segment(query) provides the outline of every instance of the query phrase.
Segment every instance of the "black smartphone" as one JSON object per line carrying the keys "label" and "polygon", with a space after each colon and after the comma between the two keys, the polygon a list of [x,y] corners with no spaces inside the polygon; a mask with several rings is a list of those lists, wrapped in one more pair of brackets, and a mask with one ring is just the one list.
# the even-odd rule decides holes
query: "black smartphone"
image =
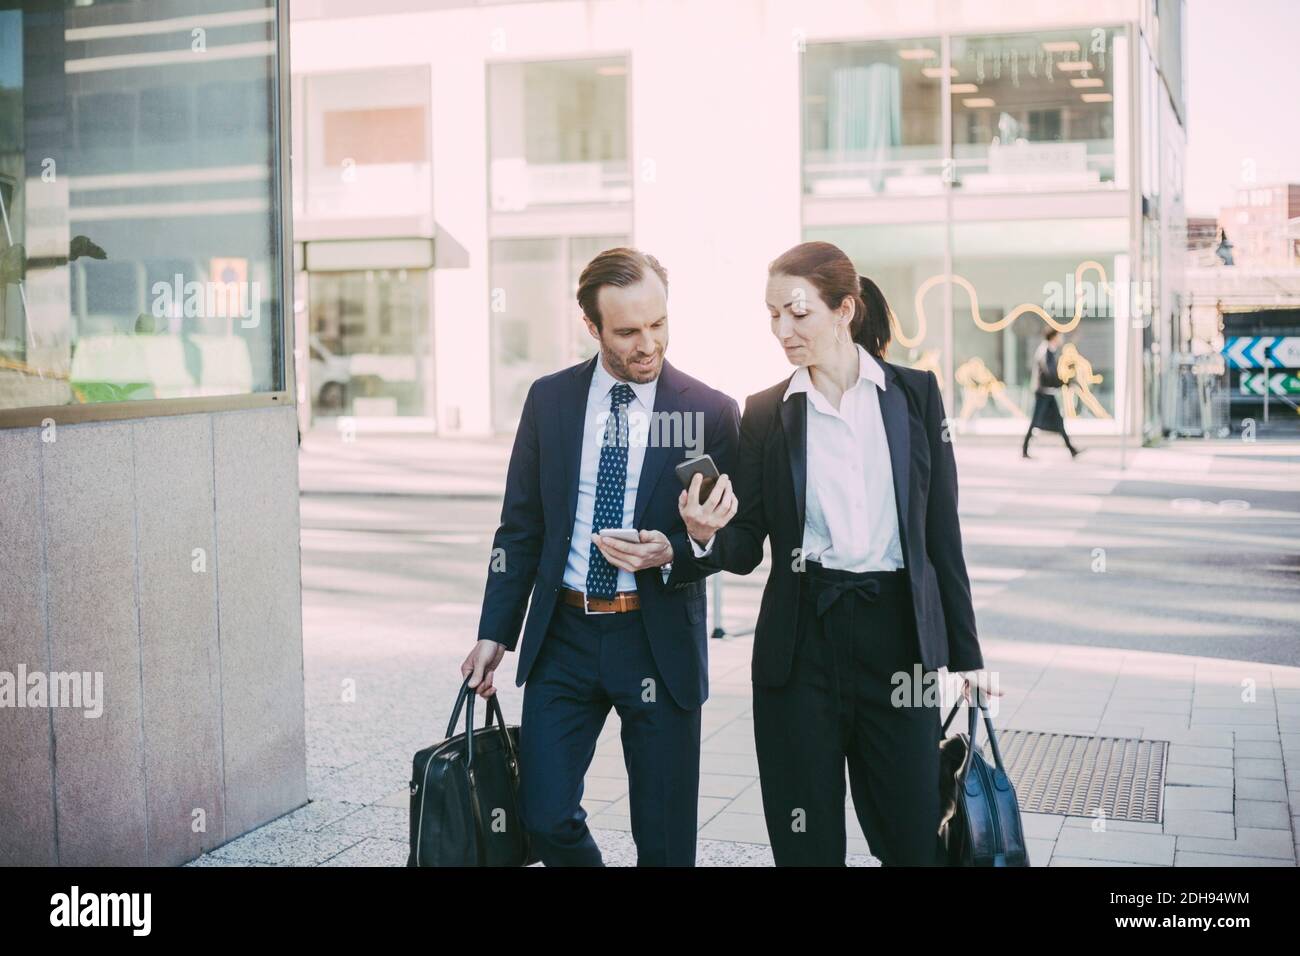
{"label": "black smartphone", "polygon": [[715,463],[709,455],[705,454],[699,457],[685,461],[675,467],[675,471],[684,488],[689,489],[695,474],[699,473],[704,476],[699,493],[699,502],[703,503],[712,491],[720,475]]}

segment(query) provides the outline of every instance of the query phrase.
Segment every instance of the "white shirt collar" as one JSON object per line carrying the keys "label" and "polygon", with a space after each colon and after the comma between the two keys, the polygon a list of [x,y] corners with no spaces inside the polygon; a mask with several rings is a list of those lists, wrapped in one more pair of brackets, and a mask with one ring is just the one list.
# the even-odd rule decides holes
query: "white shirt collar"
{"label": "white shirt collar", "polygon": [[[607,405],[610,393],[615,384],[621,383],[609,373],[599,355],[595,358],[595,369],[592,380],[591,393],[599,402]],[[636,400],[648,411],[653,410],[658,381],[657,379],[644,383],[626,382],[632,389]]]}
{"label": "white shirt collar", "polygon": [[[882,392],[886,387],[884,368],[880,361],[871,356],[861,345],[855,345],[859,358],[859,366],[858,381],[865,379],[876,385]],[[798,392],[808,392],[814,389],[807,366],[800,366],[795,372],[783,397],[783,401]]]}

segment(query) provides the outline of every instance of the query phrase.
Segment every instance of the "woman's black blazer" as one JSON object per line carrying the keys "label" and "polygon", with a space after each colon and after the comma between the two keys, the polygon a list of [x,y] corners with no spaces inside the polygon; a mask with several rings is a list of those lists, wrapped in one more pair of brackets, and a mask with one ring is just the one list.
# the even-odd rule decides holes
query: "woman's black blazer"
{"label": "woman's black blazer", "polygon": [[[922,666],[927,671],[946,666],[951,672],[983,668],[959,526],[957,474],[952,446],[946,435],[942,395],[934,373],[899,366],[873,358],[885,371],[886,387],[880,394],[880,407],[890,452],[902,550],[910,584]],[[807,394],[798,392],[783,402],[789,379],[747,398],[741,425],[738,464],[731,477],[740,508],[730,524],[717,533],[710,556],[696,560],[706,567],[747,575],[762,562],[764,539],[772,538],[772,569],[764,589],[755,635],[752,678],[760,686],[782,686],[789,677],[795,648],[807,477]]]}

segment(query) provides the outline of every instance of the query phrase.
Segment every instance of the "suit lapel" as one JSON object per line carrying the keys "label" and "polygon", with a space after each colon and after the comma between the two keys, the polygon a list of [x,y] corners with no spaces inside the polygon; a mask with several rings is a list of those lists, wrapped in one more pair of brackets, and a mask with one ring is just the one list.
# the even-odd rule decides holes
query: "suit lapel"
{"label": "suit lapel", "polygon": [[681,437],[677,430],[670,427],[672,420],[660,417],[673,412],[683,412],[682,427],[685,428],[684,397],[685,388],[674,368],[665,360],[660,375],[655,395],[655,406],[646,438],[648,443],[642,463],[634,509],[634,527],[642,528],[644,515],[652,495],[668,463],[676,457],[680,462],[684,457],[684,449],[675,448],[656,438]]}
{"label": "suit lapel", "polygon": [[887,386],[880,394],[881,411],[889,449],[896,503],[898,507],[900,534],[906,526],[906,517],[909,512],[910,464],[911,460],[910,437],[910,418],[908,402],[898,373],[892,365],[877,360],[885,371]]}
{"label": "suit lapel", "polygon": [[599,359],[599,354],[584,364],[573,367],[572,374],[565,383],[566,391],[557,406],[559,428],[561,439],[561,451],[565,480],[563,485],[568,491],[566,506],[567,515],[563,528],[571,528],[575,520],[587,402],[596,363]]}
{"label": "suit lapel", "polygon": [[807,393],[798,392],[781,402],[781,417],[789,459],[794,491],[798,528],[801,535],[805,520],[807,468]]}

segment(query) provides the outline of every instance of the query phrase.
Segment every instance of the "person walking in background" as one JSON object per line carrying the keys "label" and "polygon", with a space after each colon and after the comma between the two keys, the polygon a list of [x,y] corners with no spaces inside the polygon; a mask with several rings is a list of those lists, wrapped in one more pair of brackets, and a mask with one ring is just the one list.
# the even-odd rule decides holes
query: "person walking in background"
{"label": "person walking in background", "polygon": [[1029,460],[1029,444],[1035,428],[1059,433],[1073,458],[1082,453],[1070,441],[1058,403],[1058,397],[1062,383],[1058,371],[1060,333],[1054,328],[1048,327],[1034,355],[1032,374],[1036,381],[1035,402],[1030,423],[1023,440],[1022,457]]}
{"label": "person walking in background", "polygon": [[[630,248],[614,248],[598,254],[580,275],[576,299],[600,351],[592,359],[537,380],[527,393],[508,468],[501,523],[493,541],[493,566],[488,572],[476,644],[461,667],[470,687],[483,698],[495,694],[494,673],[507,650],[520,649],[515,681],[525,687],[520,735],[521,817],[544,865],[603,866],[581,804],[584,780],[611,706],[618,711],[638,865],[691,866],[695,862],[702,706],[708,694],[705,578],[711,571],[695,562],[677,506],[679,485],[672,469],[690,454],[708,453],[723,472],[732,467],[738,444],[738,403],[668,364],[667,272],[654,257]],[[691,448],[663,441],[647,442],[637,434],[665,436],[655,424],[689,419],[700,424]],[[630,542],[603,532],[641,529]],[[725,481],[710,500],[727,506]],[[650,418],[648,431],[632,424]]]}

